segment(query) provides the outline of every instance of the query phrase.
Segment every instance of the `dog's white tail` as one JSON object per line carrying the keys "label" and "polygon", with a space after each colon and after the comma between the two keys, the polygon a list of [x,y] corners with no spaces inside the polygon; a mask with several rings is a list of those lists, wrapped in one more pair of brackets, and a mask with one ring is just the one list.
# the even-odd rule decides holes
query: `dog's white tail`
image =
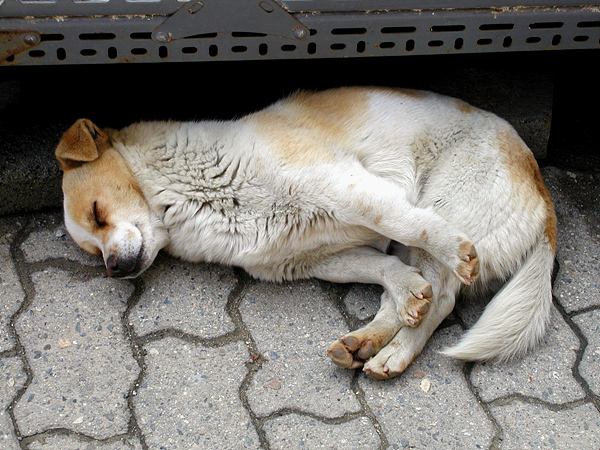
{"label": "dog's white tail", "polygon": [[527,256],[522,265],[502,289],[493,297],[480,318],[456,346],[446,349],[442,353],[448,356],[469,361],[493,359],[504,360],[524,354],[535,346],[543,336],[549,321],[552,302],[551,278],[554,261],[554,253],[544,236],[536,243]]}

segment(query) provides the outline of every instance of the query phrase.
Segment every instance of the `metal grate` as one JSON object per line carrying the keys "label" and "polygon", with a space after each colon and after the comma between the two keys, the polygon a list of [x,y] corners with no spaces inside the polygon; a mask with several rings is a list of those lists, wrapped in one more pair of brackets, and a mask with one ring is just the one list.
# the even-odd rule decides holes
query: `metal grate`
{"label": "metal grate", "polygon": [[[582,49],[600,49],[600,5],[574,6],[549,7],[537,0],[521,6],[492,7],[483,2],[457,2],[470,9],[417,9],[417,5],[428,2],[361,0],[346,2],[331,0],[309,1],[213,0],[181,2],[176,0],[141,1],[107,0],[102,2],[65,0],[39,1],[0,0],[0,61],[5,65],[98,64],[129,62],[141,63],[242,60],[359,57]],[[456,6],[449,2],[430,2],[439,8]],[[381,9],[363,10],[368,6]]]}

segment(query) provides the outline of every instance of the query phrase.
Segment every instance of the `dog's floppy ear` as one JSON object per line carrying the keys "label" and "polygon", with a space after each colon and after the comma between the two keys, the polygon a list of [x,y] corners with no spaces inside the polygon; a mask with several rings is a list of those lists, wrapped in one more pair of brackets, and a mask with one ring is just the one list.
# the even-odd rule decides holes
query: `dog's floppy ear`
{"label": "dog's floppy ear", "polygon": [[88,119],[80,119],[65,132],[56,149],[55,154],[61,165],[61,169],[65,170],[80,166],[82,163],[93,161],[99,157],[99,152],[109,145],[109,136]]}

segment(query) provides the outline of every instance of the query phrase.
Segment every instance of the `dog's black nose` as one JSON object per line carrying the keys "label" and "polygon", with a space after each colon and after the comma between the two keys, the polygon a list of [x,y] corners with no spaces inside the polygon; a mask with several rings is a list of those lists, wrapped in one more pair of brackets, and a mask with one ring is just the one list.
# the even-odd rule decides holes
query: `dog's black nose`
{"label": "dog's black nose", "polygon": [[114,277],[125,277],[131,275],[136,271],[137,261],[136,259],[124,258],[120,258],[115,254],[109,256],[106,262],[106,266],[107,270],[109,276]]}

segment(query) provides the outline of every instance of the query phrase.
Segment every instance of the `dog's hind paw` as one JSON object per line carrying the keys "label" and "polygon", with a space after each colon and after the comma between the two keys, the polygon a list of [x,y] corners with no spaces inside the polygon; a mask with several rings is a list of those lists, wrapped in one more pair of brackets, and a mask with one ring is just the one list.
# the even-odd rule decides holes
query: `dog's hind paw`
{"label": "dog's hind paw", "polygon": [[362,336],[356,332],[345,336],[332,343],[327,351],[328,355],[335,364],[343,368],[355,369],[363,366],[364,362],[375,355],[381,349],[381,343],[377,344],[376,341],[366,336]]}
{"label": "dog's hind paw", "polygon": [[433,294],[431,285],[428,282],[425,287],[414,292],[412,290],[409,297],[407,300],[405,305],[399,312],[402,321],[404,325],[412,327],[418,326],[427,312],[429,311],[429,306],[432,300]]}

